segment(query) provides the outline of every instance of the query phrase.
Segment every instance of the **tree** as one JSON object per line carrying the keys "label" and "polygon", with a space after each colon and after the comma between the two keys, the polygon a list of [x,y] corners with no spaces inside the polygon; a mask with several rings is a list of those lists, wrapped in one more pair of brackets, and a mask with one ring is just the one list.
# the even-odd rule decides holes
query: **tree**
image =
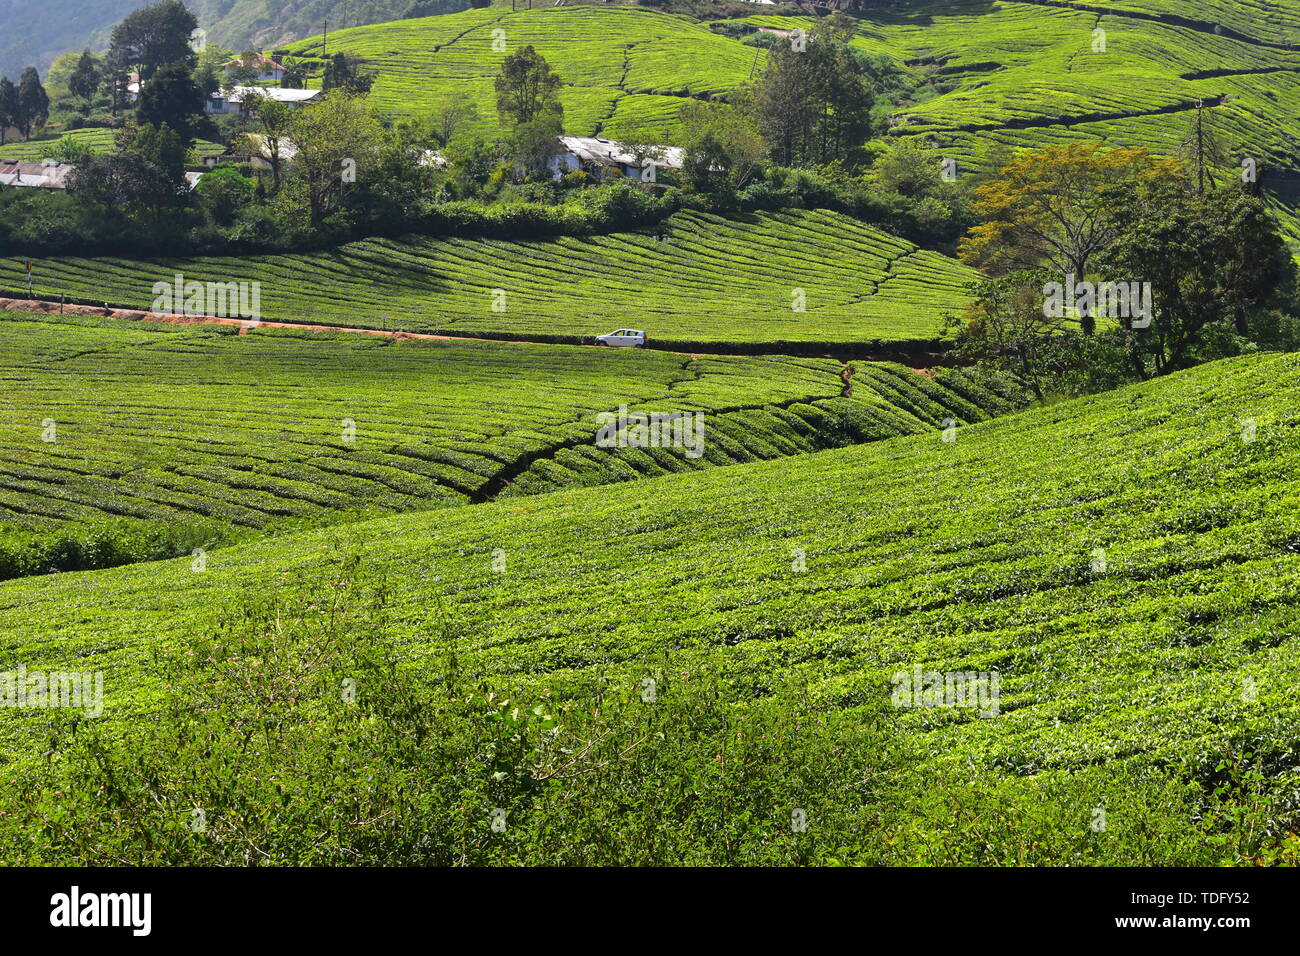
{"label": "tree", "polygon": [[503,121],[509,121],[516,125],[530,124],[545,112],[563,115],[558,93],[562,83],[561,77],[551,71],[550,64],[529,44],[517,52],[506,57],[494,82],[497,110]]}
{"label": "tree", "polygon": [[[1113,243],[1120,233],[1114,219],[1116,191],[1136,189],[1141,182],[1181,181],[1181,163],[1176,160],[1158,160],[1141,148],[1104,149],[1098,142],[1040,149],[1025,153],[1002,169],[997,178],[978,186],[973,211],[982,221],[970,229],[959,245],[959,258],[994,275],[1049,265],[1061,275],[1071,274],[1083,280],[1094,258]],[[1091,330],[1091,318],[1084,323],[1085,331]]]}
{"label": "tree", "polygon": [[271,166],[274,190],[278,191],[281,185],[284,149],[288,141],[288,135],[294,120],[294,110],[289,104],[274,100],[267,96],[258,93],[246,103],[250,113],[260,126],[261,134],[255,139],[256,147],[252,154],[265,156]]}
{"label": "tree", "polygon": [[766,70],[754,89],[753,106],[759,127],[770,144],[777,161],[786,166],[806,166],[824,164],[835,160],[852,161],[854,151],[864,143],[871,131],[871,111],[874,100],[866,66],[841,37],[836,25],[819,22],[807,36],[794,36],[773,46],[769,51]]}
{"label": "tree", "polygon": [[84,101],[87,109],[91,107],[95,95],[99,87],[103,77],[100,60],[87,49],[81,54],[76,67],[68,80],[68,87],[70,92]]}
{"label": "tree", "polygon": [[178,0],[162,0],[162,2],[138,9],[127,16],[115,27],[111,35],[108,62],[114,72],[138,72],[142,83],[151,79],[158,70],[168,64],[181,63],[190,68],[194,68],[196,55],[191,45],[191,38],[198,25],[194,15]]}
{"label": "tree", "polygon": [[66,133],[45,151],[46,156],[64,163],[77,164],[94,155],[94,151],[83,140]]}
{"label": "tree", "polygon": [[1117,198],[1113,220],[1117,233],[1114,243],[1100,259],[1107,274],[1151,282],[1154,311],[1150,328],[1127,330],[1135,373],[1142,377],[1166,374],[1189,366],[1206,330],[1211,326],[1235,324],[1238,334],[1248,334],[1250,311],[1266,306],[1287,278],[1293,279],[1295,269],[1275,218],[1260,199],[1234,186],[1197,193],[1196,183],[1155,181],[1143,182],[1138,190]]}
{"label": "tree", "polygon": [[207,43],[198,54],[196,60],[197,64],[193,74],[196,83],[206,96],[211,96],[220,91],[224,84],[224,65],[234,56],[233,51]]}
{"label": "tree", "polygon": [[283,88],[296,89],[305,88],[308,72],[305,61],[296,57],[283,56],[279,60],[283,69],[281,84]]}
{"label": "tree", "polygon": [[1031,270],[982,280],[971,287],[972,300],[963,319],[949,316],[944,325],[956,334],[956,354],[960,357],[1009,371],[1026,381],[1039,401],[1044,401],[1044,386],[1049,370],[1052,340],[1063,331],[1066,319],[1050,317],[1043,305],[1042,289],[1050,274],[1045,270]]}
{"label": "tree", "polygon": [[1213,113],[1207,113],[1203,101],[1198,101],[1189,130],[1180,147],[1179,155],[1184,161],[1196,185],[1198,193],[1203,194],[1207,188],[1220,185],[1215,171],[1230,165],[1231,161],[1219,140],[1213,121]]}
{"label": "tree", "polygon": [[508,144],[509,155],[517,174],[525,178],[550,178],[548,164],[552,157],[561,152],[559,137],[563,132],[561,115],[557,112],[545,111],[530,121],[516,125],[512,131]]}
{"label": "tree", "polygon": [[254,51],[245,51],[239,55],[235,64],[228,68],[228,77],[233,84],[240,85],[250,85],[256,82],[261,75],[261,69],[258,63],[258,54]]}
{"label": "tree", "polygon": [[341,53],[335,53],[327,63],[323,74],[322,87],[323,91],[340,90],[356,94],[368,93],[372,86],[375,78],[373,73],[362,71],[358,61]]}
{"label": "tree", "polygon": [[445,103],[434,115],[431,128],[432,136],[440,147],[444,147],[449,143],[456,132],[479,118],[479,111],[473,102],[462,98]]}
{"label": "tree", "polygon": [[908,198],[917,198],[944,193],[947,185],[943,179],[942,166],[943,158],[917,136],[898,138],[879,158],[871,171],[874,182],[885,191],[896,193]]}
{"label": "tree", "polygon": [[104,63],[103,87],[110,97],[110,107],[112,114],[116,117],[125,104],[125,97],[129,83],[129,76],[126,68],[109,58]]}
{"label": "tree", "polygon": [[177,187],[164,172],[136,152],[128,152],[113,156],[92,156],[77,166],[67,177],[67,193],[83,206],[100,207],[111,215],[128,216],[139,213],[157,218],[164,208],[174,204],[177,197]]}
{"label": "tree", "polygon": [[46,71],[44,83],[51,100],[55,102],[73,95],[70,86],[70,80],[80,62],[82,53],[74,51],[69,51],[55,58]]}
{"label": "tree", "polygon": [[166,174],[169,180],[178,187],[184,182],[185,165],[188,152],[188,147],[177,132],[164,123],[160,126],[149,124],[142,125],[136,131],[129,148]]}
{"label": "tree", "polygon": [[205,115],[205,95],[196,82],[189,67],[179,61],[162,67],[142,87],[136,114],[139,125],[168,126],[177,133],[188,147],[202,132],[207,132],[209,123]]}
{"label": "tree", "polygon": [[4,144],[9,127],[18,125],[18,104],[17,89],[7,77],[0,77],[0,145]]}
{"label": "tree", "polygon": [[345,90],[333,90],[318,102],[298,110],[290,125],[290,136],[298,149],[291,179],[305,194],[311,225],[318,228],[327,216],[339,209],[345,183],[372,174],[383,131],[380,121],[371,111],[363,99]]}
{"label": "tree", "polygon": [[17,93],[17,126],[25,139],[30,137],[34,129],[38,130],[44,126],[48,118],[49,108],[49,98],[41,83],[39,75],[35,67],[26,67],[22,73]]}
{"label": "tree", "polygon": [[221,226],[229,226],[234,222],[240,210],[252,201],[255,185],[253,181],[240,174],[236,168],[226,166],[209,172],[199,180],[196,190],[202,205],[214,223]]}
{"label": "tree", "polygon": [[456,198],[470,197],[486,185],[500,164],[500,151],[496,144],[486,140],[469,129],[462,129],[455,134],[442,150],[447,162],[448,184]]}
{"label": "tree", "polygon": [[760,169],[767,152],[767,146],[752,115],[738,106],[689,101],[679,109],[678,116],[684,130],[685,156],[683,166],[683,178],[696,190],[709,193],[724,185],[732,189],[743,189]]}

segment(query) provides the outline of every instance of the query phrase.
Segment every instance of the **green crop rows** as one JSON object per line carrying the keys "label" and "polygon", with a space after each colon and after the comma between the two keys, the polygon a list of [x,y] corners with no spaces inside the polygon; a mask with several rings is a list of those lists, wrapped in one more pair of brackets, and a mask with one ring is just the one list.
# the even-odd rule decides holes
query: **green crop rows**
{"label": "green crop rows", "polygon": [[[268,330],[242,336],[229,329],[142,326],[127,322],[90,324],[34,319],[0,321],[0,415],[6,440],[0,446],[0,540],[57,541],[104,522],[192,524],[217,539],[367,514],[426,509],[571,485],[593,484],[803,452],[833,444],[932,430],[946,417],[975,422],[1009,405],[956,375],[951,389],[898,366],[860,364],[851,397],[842,397],[841,364],[825,359],[690,357],[665,353],[445,341],[395,340]],[[681,448],[595,449],[596,414],[625,405],[637,411],[705,411],[709,438],[703,458],[689,458]]]}
{"label": "green crop rows", "polygon": [[[1017,149],[1100,139],[1112,146],[1143,146],[1159,154],[1175,155],[1189,132],[1197,102],[1208,105],[1212,125],[1234,164],[1246,157],[1256,159],[1264,184],[1271,182],[1289,232],[1300,238],[1294,211],[1300,135],[1300,45],[1300,1],[1240,4],[1225,0],[1185,2],[1170,0],[1083,4],[1115,11],[1069,10],[1060,3],[960,1],[910,5],[906,11],[870,14],[857,21],[856,44],[869,52],[890,56],[933,78],[941,94],[896,112],[891,136],[925,136],[969,169],[985,166],[994,147]],[[792,18],[757,16],[744,21],[756,26],[787,28],[806,23]],[[1104,31],[1105,50],[1094,50],[1098,30]],[[1160,22],[1161,13],[1196,22]],[[1242,36],[1215,32],[1215,22]]]}
{"label": "green crop rows", "polygon": [[637,8],[566,7],[508,12],[499,7],[468,10],[462,13],[353,28],[291,45],[296,54],[318,58],[324,49],[354,55],[379,74],[372,93],[377,106],[394,116],[427,115],[451,100],[467,99],[479,106],[479,125],[485,132],[498,129],[492,81],[506,55],[531,43],[566,82],[561,94],[567,133],[674,141],[678,128],[676,112],[686,97],[716,98],[733,90],[761,66],[761,52],[715,34],[690,19]]}
{"label": "green crop rows", "polygon": [[[951,862],[956,804],[980,831],[961,862],[1175,862],[1216,852],[1183,817],[1184,844],[1170,860],[1156,842],[1159,828],[1128,785],[1133,772],[1208,790],[1222,755],[1251,751],[1267,769],[1270,794],[1294,790],[1300,739],[1298,604],[1300,598],[1300,420],[1289,398],[1300,385],[1298,357],[1270,355],[1225,361],[1160,381],[961,428],[950,443],[935,432],[784,460],[460,508],[354,525],[365,566],[386,572],[394,620],[410,655],[436,654],[434,619],[454,621],[459,665],[520,704],[563,696],[593,674],[634,686],[662,652],[690,650],[725,680],[725,698],[742,711],[793,678],[817,706],[847,716],[890,714],[888,750],[908,757],[895,776],[876,776],[859,788],[797,794],[817,823],[806,860]],[[0,584],[0,629],[6,655],[37,666],[104,667],[110,715],[138,713],[152,693],[148,653],[209,629],[236,595],[274,588],[292,571],[326,561],[332,532],[315,532],[221,551],[200,575],[182,561]],[[916,666],[1001,674],[1001,711],[989,720],[947,709],[890,710],[890,674]],[[889,802],[908,779],[947,795],[922,810]],[[549,791],[511,809],[517,827],[562,793]],[[726,846],[700,831],[695,859],[726,859]],[[1087,802],[1053,801],[1073,781],[1090,781]],[[14,723],[5,740],[14,756],[25,756],[25,723]],[[1111,808],[1104,839],[1088,831],[1094,806]],[[783,809],[776,806],[743,826],[778,829]],[[1006,829],[1026,835],[1015,856],[999,857]],[[663,825],[693,830],[689,802]],[[638,858],[631,844],[605,847],[616,858]],[[504,574],[491,567],[497,548],[508,556]],[[1257,426],[1252,441],[1242,435],[1246,417]]]}
{"label": "green crop rows", "polygon": [[[0,148],[0,160],[39,161],[49,157],[50,147],[65,136],[99,154],[108,154],[115,150],[115,130],[102,128],[85,128],[63,132],[51,133],[24,141],[10,141]],[[189,160],[192,166],[200,164],[204,156],[221,154],[224,150],[221,144],[199,139],[191,149]]]}
{"label": "green crop rows", "polygon": [[[69,258],[37,261],[33,278],[36,293],[87,298],[138,309],[150,309],[153,284],[181,272],[187,280],[260,282],[263,319],[472,335],[484,333],[539,337],[589,337],[626,326],[643,329],[657,344],[817,342],[850,343],[928,341],[938,338],[941,317],[962,307],[973,270],[840,214],[817,211],[760,215],[735,221],[693,211],[676,214],[654,232],[530,241],[417,238],[364,240],[321,253],[155,260]],[[25,289],[25,274],[19,260],[0,260],[0,288]]]}

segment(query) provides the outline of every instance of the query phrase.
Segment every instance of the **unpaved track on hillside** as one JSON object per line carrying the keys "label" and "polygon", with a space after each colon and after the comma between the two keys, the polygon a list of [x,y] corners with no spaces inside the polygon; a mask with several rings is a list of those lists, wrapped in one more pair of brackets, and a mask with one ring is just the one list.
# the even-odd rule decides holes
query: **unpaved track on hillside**
{"label": "unpaved track on hillside", "polygon": [[[536,341],[464,336],[278,321],[256,320],[200,315],[166,314],[140,310],[67,303],[52,300],[9,298],[0,297],[0,311],[7,311],[104,317],[124,320],[189,325],[219,324],[239,327],[241,335],[252,329],[263,328],[293,329],[320,332],[338,332],[401,339],[488,342],[513,345],[545,345],[594,349],[602,347],[592,344],[549,343]],[[740,358],[753,357],[720,351],[685,351],[657,348],[651,344],[650,349],[686,356],[697,361],[709,354]],[[912,362],[886,356],[852,356],[863,361],[897,361],[912,368]],[[842,357],[827,353],[824,357],[845,361]],[[773,350],[772,355],[784,354]]]}

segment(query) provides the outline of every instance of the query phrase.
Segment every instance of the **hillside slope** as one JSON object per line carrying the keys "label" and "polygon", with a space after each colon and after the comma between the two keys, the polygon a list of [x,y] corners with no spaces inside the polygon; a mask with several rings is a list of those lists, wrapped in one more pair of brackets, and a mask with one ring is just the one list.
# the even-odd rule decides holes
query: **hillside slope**
{"label": "hillside slope", "polygon": [[446,102],[467,100],[479,107],[478,127],[485,132],[499,131],[492,81],[506,56],[528,44],[536,48],[565,82],[560,94],[567,133],[675,143],[679,126],[675,115],[685,98],[717,98],[735,89],[762,68],[762,52],[711,32],[706,26],[688,18],[636,7],[550,6],[515,12],[497,5],[456,14],[361,27],[303,41],[290,47],[297,54],[313,58],[342,51],[354,56],[379,75],[371,93],[377,106],[395,116],[428,115]]}
{"label": "hillside slope", "polygon": [[[860,363],[847,398],[840,363],[827,359],[692,357],[672,353],[317,335],[271,330],[238,336],[234,330],[31,317],[28,321],[0,320],[0,425],[9,438],[0,450],[0,577],[116,564],[158,553],[166,557],[252,535],[379,514],[436,508],[575,485],[593,485],[780,456],[939,428],[945,418],[971,423],[1013,406],[956,374],[948,378],[959,391],[900,367]],[[685,448],[597,448],[598,414],[622,406],[632,411],[702,412],[707,439],[694,456]],[[139,535],[157,544],[130,544]]]}
{"label": "hillside slope", "polygon": [[[1300,25],[1300,0],[1256,4],[1162,0],[1078,3],[1060,0],[922,0],[903,9],[862,14],[854,43],[866,51],[895,58],[931,81],[938,95],[895,112],[892,137],[924,137],[953,156],[966,170],[985,166],[1005,150],[1101,139],[1111,146],[1143,146],[1163,155],[1176,155],[1190,134],[1198,103],[1205,107],[1204,125],[1218,138],[1228,157],[1220,176],[1237,177],[1243,158],[1251,157],[1293,236],[1300,236],[1294,210],[1300,198]],[[803,19],[757,15],[744,21],[752,26],[788,29],[809,23]]]}
{"label": "hillside slope", "polygon": [[[701,861],[1022,862],[1209,862],[1253,845],[1243,830],[1212,838],[1222,793],[1248,802],[1257,836],[1295,832],[1286,800],[1300,782],[1300,633],[1300,419],[1291,400],[1300,384],[1300,356],[1262,355],[1217,363],[1157,381],[959,429],[951,443],[933,433],[801,457],[639,482],[628,495],[592,488],[356,525],[353,548],[370,573],[383,573],[391,625],[407,655],[442,655],[439,635],[453,628],[457,671],[525,707],[580,703],[597,681],[630,688],[652,673],[669,694],[689,693],[698,673],[715,675],[710,695],[744,715],[793,682],[806,731],[764,724],[783,756],[742,788],[703,749],[696,764],[662,762],[687,740],[672,728],[637,752],[632,777],[595,775],[571,786],[529,792],[511,805],[511,826],[554,849],[548,860],[640,861],[652,852]],[[6,656],[34,666],[105,667],[111,715],[146,707],[155,687],[149,655],[213,630],[230,602],[281,586],[300,569],[334,567],[330,533],[314,533],[225,551],[199,575],[184,561],[0,584],[0,638]],[[1001,712],[984,720],[965,710],[891,708],[891,675],[916,668],[1001,674]],[[622,800],[600,839],[583,840],[582,800],[601,800],[602,781],[643,788]],[[475,803],[429,810],[447,817],[427,832],[452,841],[457,819],[488,813]],[[462,850],[470,861],[513,858],[514,846],[473,839]],[[746,808],[716,833],[714,785]],[[791,841],[788,807],[803,807],[818,826]],[[784,790],[800,766],[821,778],[813,790]],[[9,751],[22,754],[31,722],[7,730]],[[1243,762],[1265,773],[1248,786],[1225,772]],[[1089,825],[1097,806],[1109,809],[1104,837]],[[664,836],[653,845],[630,837],[640,827]],[[455,786],[478,788],[468,762]],[[734,760],[746,755],[737,715]],[[700,727],[704,747],[728,747]],[[492,567],[495,548],[506,554],[505,571]]]}

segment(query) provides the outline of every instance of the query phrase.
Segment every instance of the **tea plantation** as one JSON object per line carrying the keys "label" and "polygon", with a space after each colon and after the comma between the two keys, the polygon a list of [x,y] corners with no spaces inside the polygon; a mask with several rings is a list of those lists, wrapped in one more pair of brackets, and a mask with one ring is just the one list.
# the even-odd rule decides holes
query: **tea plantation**
{"label": "tea plantation", "polygon": [[[974,423],[1018,402],[990,392],[960,374],[949,374],[943,385],[902,367],[859,363],[847,398],[841,363],[827,359],[700,357],[652,352],[326,335],[267,329],[239,336],[235,329],[33,317],[0,321],[0,568],[0,577],[102,566],[190,552],[241,537],[378,514],[433,508],[572,485],[597,484],[773,457],[934,429],[946,418]],[[705,456],[689,458],[681,448],[595,450],[596,414],[623,406],[633,411],[704,412],[708,439]]]}
{"label": "tea plantation", "polygon": [[676,113],[685,98],[714,99],[733,91],[762,68],[762,51],[714,34],[690,18],[629,7],[552,6],[511,12],[502,7],[474,9],[455,14],[356,27],[292,44],[291,52],[309,58],[342,52],[355,57],[379,76],[372,90],[376,106],[395,116],[429,115],[450,101],[467,100],[478,107],[478,125],[486,132],[498,131],[493,80],[506,56],[531,44],[564,80],[561,96],[568,134],[674,142],[679,126]]}
{"label": "tea plantation", "polygon": [[[4,723],[6,860],[156,862],[1214,864],[1297,860],[1295,825],[1300,799],[1300,482],[1300,357],[1274,354],[1227,360],[1144,384],[966,426],[786,459],[409,515],[237,546],[212,555],[201,572],[188,559],[0,584],[0,636],[5,656],[34,667],[104,668],[107,710],[99,721],[28,711]],[[1000,712],[892,705],[893,676],[917,668],[999,674]],[[203,832],[186,825],[196,808],[206,814]]]}
{"label": "tea plantation", "polygon": [[[928,80],[935,95],[895,111],[890,136],[924,137],[956,159],[964,170],[978,169],[1016,149],[1101,139],[1111,146],[1144,146],[1158,154],[1175,155],[1190,133],[1198,102],[1208,110],[1204,120],[1224,147],[1227,162],[1217,175],[1237,178],[1243,158],[1255,159],[1261,183],[1274,192],[1292,235],[1299,235],[1293,212],[1300,169],[1297,153],[1300,107],[1300,2],[1234,3],[1223,0],[1116,2],[946,0],[908,4],[905,10],[872,12],[857,20],[854,43],[869,52],[894,58]],[[755,27],[786,29],[810,25],[806,20],[758,15],[741,21]]]}
{"label": "tea plantation", "polygon": [[[94,153],[105,154],[113,152],[115,143],[114,130],[103,128],[84,128],[70,131],[58,131],[34,137],[24,141],[9,141],[0,147],[0,160],[40,161],[49,158],[52,146],[65,136]],[[221,154],[225,150],[220,144],[199,138],[189,153],[189,162],[200,165],[204,156]]]}
{"label": "tea plantation", "polygon": [[[578,238],[515,240],[416,237],[363,240],[318,253],[139,260],[72,257],[35,261],[33,292],[55,298],[64,295],[149,310],[155,283],[182,273],[187,280],[259,282],[262,319],[467,335],[515,336],[546,341],[582,342],[625,325],[645,330],[656,347],[685,348],[698,344],[775,347],[782,342],[842,344],[934,342],[944,314],[960,310],[975,272],[960,263],[840,214],[824,211],[792,211],[732,219],[687,210],[651,230]],[[27,287],[23,261],[0,259],[0,287],[22,294]]]}

